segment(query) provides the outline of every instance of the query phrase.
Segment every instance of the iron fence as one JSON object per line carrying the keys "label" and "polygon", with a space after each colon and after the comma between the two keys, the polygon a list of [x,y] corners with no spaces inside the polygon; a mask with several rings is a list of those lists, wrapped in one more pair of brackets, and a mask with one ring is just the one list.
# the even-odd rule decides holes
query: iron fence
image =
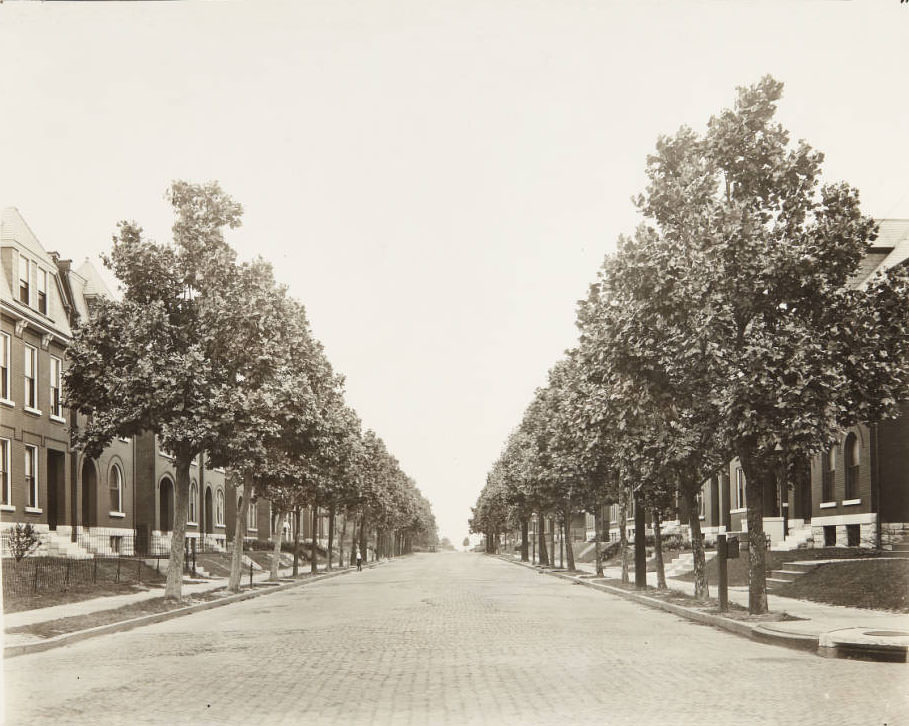
{"label": "iron fence", "polygon": [[2,562],[2,589],[4,598],[19,598],[46,592],[63,592],[86,585],[95,585],[99,583],[120,584],[149,584],[162,581],[163,577],[141,559],[118,557],[99,557],[87,559],[78,559],[58,557],[27,557],[17,561],[13,558],[4,558]]}

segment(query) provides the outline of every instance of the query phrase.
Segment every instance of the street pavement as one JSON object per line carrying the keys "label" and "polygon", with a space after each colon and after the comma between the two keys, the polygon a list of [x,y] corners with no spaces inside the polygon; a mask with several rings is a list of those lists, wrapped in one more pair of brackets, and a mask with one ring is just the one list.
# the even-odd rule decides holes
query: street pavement
{"label": "street pavement", "polygon": [[384,566],[133,630],[4,661],[5,713],[7,724],[555,724],[589,723],[626,724],[897,724],[909,721],[905,665],[830,659],[755,642],[482,555],[442,552],[403,558]]}

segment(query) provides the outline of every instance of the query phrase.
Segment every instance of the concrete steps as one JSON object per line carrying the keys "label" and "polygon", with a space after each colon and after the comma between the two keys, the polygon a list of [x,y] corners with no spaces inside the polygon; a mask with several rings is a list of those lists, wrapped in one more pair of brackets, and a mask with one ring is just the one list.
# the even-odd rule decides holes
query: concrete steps
{"label": "concrete steps", "polygon": [[[692,552],[686,552],[664,565],[665,573],[666,577],[674,577],[691,572],[694,568],[694,556]],[[716,551],[705,551],[705,562],[711,561],[716,555]]]}
{"label": "concrete steps", "polygon": [[93,558],[93,554],[81,546],[77,543],[71,541],[69,535],[63,535],[52,530],[40,533],[41,542],[36,553],[38,556],[57,557],[75,559],[89,559]]}

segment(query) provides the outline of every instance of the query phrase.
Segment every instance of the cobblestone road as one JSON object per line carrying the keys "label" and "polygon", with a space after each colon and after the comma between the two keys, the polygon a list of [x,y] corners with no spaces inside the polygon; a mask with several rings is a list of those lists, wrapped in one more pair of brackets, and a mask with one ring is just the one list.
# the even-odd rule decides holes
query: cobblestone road
{"label": "cobblestone road", "polygon": [[410,557],[386,566],[128,632],[94,639],[56,650],[4,661],[7,724],[552,724],[777,724],[909,724],[906,666],[833,660],[759,644],[497,560],[471,554],[448,553]]}

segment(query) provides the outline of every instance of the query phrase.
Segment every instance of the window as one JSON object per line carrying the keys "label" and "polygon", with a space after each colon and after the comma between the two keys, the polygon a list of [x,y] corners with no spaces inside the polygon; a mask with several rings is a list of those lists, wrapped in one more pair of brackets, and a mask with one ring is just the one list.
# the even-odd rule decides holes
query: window
{"label": "window", "polygon": [[38,454],[37,447],[30,445],[25,445],[24,449],[25,453],[24,468],[27,496],[27,508],[38,508],[38,472],[37,468],[38,460]]}
{"label": "window", "polygon": [[123,480],[121,470],[119,466],[115,465],[111,468],[109,481],[110,497],[110,511],[114,513],[123,513]]}
{"label": "window", "polygon": [[12,507],[11,495],[10,466],[10,441],[6,439],[0,439],[0,505],[7,507]]}
{"label": "window", "polygon": [[20,254],[19,257],[19,301],[26,305],[30,305],[29,265],[29,260]]}
{"label": "window", "polygon": [[836,462],[838,455],[838,447],[835,443],[828,451],[823,453],[821,462],[822,468],[822,502],[830,502],[834,501],[835,495],[834,491],[835,483]]}
{"label": "window", "polygon": [[51,415],[59,418],[63,418],[63,409],[61,397],[62,383],[62,361],[56,357],[50,356],[50,401]]}
{"label": "window", "polygon": [[197,523],[197,496],[198,488],[196,482],[192,480],[189,490],[188,515],[188,523]]}
{"label": "window", "polygon": [[847,542],[847,547],[859,547],[861,543],[861,539],[860,524],[851,524],[846,526]]}
{"label": "window", "polygon": [[737,466],[736,471],[735,506],[736,509],[742,509],[746,507],[746,481],[743,469]]}
{"label": "window", "polygon": [[24,345],[24,383],[25,395],[24,402],[26,408],[37,409],[37,390],[36,386],[37,364],[37,349],[28,345]]}
{"label": "window", "polygon": [[216,501],[216,525],[224,526],[225,521],[224,517],[225,511],[224,503],[225,504],[223,491],[219,489],[217,492]]}
{"label": "window", "polygon": [[47,272],[43,270],[38,270],[37,277],[37,298],[38,310],[43,314],[47,315]]}
{"label": "window", "polygon": [[247,530],[257,530],[257,503],[251,500],[247,510]]}
{"label": "window", "polygon": [[8,401],[10,398],[10,336],[3,332],[0,336],[0,399]]}
{"label": "window", "polygon": [[849,501],[858,497],[858,477],[860,461],[860,448],[858,439],[854,433],[850,433],[847,438],[844,446],[845,462],[845,491],[844,498]]}
{"label": "window", "polygon": [[698,510],[699,518],[706,519],[706,498],[703,490],[698,493]]}

